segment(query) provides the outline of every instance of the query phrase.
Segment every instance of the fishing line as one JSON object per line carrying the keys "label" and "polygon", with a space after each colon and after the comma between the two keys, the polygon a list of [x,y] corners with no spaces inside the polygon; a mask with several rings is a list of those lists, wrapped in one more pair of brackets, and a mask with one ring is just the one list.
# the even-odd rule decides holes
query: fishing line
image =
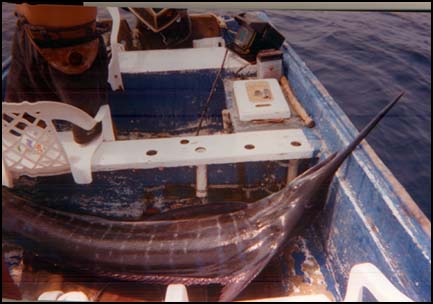
{"label": "fishing line", "polygon": [[205,116],[208,110],[209,105],[212,98],[216,90],[216,87],[218,79],[219,79],[225,63],[228,52],[228,48],[226,48],[225,54],[220,68],[213,82],[209,95],[202,111],[196,133],[196,136],[198,136],[203,122]]}
{"label": "fishing line", "polygon": [[103,294],[106,290],[107,288],[110,284],[110,282],[108,282],[100,289],[99,290],[95,295],[90,298],[90,302],[100,302],[101,299]]}

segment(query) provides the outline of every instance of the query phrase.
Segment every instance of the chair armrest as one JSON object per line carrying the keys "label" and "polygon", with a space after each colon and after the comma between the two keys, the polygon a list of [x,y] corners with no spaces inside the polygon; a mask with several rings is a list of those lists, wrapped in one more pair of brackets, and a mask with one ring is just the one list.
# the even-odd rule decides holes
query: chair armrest
{"label": "chair armrest", "polygon": [[111,59],[108,66],[108,81],[113,91],[124,90],[123,84],[120,71],[119,57],[119,53],[124,50],[123,45],[118,42],[118,36],[120,28],[120,15],[118,7],[106,7],[111,16],[113,21],[112,24],[112,29],[110,37],[111,55]]}
{"label": "chair armrest", "polygon": [[104,141],[113,141],[116,139],[115,138],[113,130],[113,126],[111,116],[111,112],[109,106],[110,105],[102,105],[99,110],[94,119],[98,122],[102,122],[102,127],[103,137]]}

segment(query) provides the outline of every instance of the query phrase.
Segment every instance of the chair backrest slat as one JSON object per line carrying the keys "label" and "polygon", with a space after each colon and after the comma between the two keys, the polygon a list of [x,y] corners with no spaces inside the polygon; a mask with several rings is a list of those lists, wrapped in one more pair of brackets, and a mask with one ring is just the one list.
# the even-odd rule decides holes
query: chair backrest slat
{"label": "chair backrest slat", "polygon": [[[90,163],[86,165],[85,169],[71,166],[71,161],[68,153],[63,145],[53,121],[58,120],[67,121],[86,130],[92,129],[98,121],[103,121],[103,127],[111,129],[111,130],[103,130],[103,137],[107,140],[115,140],[112,132],[112,125],[108,106],[102,106],[96,117],[92,117],[80,109],[64,103],[48,101],[41,101],[33,103],[26,102],[16,103],[2,102],[2,184],[12,186],[12,179],[22,175],[35,176],[54,175],[71,172],[78,183],[91,181]],[[102,139],[101,135],[97,142],[93,142],[91,151],[95,151]],[[84,153],[79,158],[91,159],[91,155]],[[82,164],[81,161],[74,161],[75,164]]]}
{"label": "chair backrest slat", "polygon": [[[32,176],[42,175],[60,171],[64,172],[70,170],[70,165],[66,154],[57,136],[57,132],[52,121],[47,119],[40,111],[33,107],[28,107],[23,103],[16,104],[2,103],[2,151],[5,165],[12,175],[22,175],[26,174]],[[56,103],[52,103],[52,107],[56,108]]]}

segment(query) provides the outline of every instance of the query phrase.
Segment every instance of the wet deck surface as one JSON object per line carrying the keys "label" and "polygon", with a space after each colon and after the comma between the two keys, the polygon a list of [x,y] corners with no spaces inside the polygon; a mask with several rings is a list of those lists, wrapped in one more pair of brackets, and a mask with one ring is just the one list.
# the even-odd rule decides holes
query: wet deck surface
{"label": "wet deck surface", "polygon": [[[92,300],[121,302],[126,301],[163,301],[165,296],[166,286],[153,284],[149,284],[138,282],[130,282],[106,280],[78,273],[39,269],[28,267],[23,272],[21,287],[24,298],[30,300],[37,300],[38,296],[46,291],[61,290],[64,292],[77,291],[82,291]],[[236,300],[245,300],[266,297],[279,297],[287,295],[283,282],[283,275],[281,269],[281,258],[275,258],[266,268],[242,293]],[[221,290],[222,286],[214,284],[205,286],[190,286],[187,288],[190,301],[217,301]]]}
{"label": "wet deck surface", "polygon": [[[36,300],[43,292],[57,290],[65,292],[76,291],[81,291],[87,295],[91,301],[99,301],[104,302],[113,301],[117,302],[132,301],[136,302],[163,301],[165,296],[166,286],[136,282],[116,281],[97,277],[54,267],[48,264],[37,257],[25,255],[25,265],[22,273],[20,287],[24,299],[31,300]],[[296,238],[280,256],[274,257],[264,270],[256,278],[235,300],[244,300],[314,294],[324,294],[333,300],[332,294],[327,289],[325,281],[315,258],[311,255],[302,238]],[[191,286],[187,288],[190,301],[217,301],[223,286],[214,284],[205,286]]]}

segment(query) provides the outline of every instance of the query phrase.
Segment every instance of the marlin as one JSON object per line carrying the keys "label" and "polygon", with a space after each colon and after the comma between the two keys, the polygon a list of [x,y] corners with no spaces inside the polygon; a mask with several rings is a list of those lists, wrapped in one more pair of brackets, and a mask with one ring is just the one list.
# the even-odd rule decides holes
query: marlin
{"label": "marlin", "polygon": [[93,216],[68,213],[40,206],[28,200],[13,194],[6,188],[2,188],[2,232],[29,240],[33,244],[27,249],[42,254],[54,254],[70,264],[85,270],[90,270],[99,275],[125,280],[131,280],[163,284],[178,283],[188,285],[224,284],[219,301],[231,301],[259,274],[275,254],[282,250],[289,239],[298,233],[313,221],[324,207],[333,177],[342,163],[405,93],[401,93],[398,97],[384,108],[359,134],[343,151],[333,154],[300,175],[280,191],[253,203],[215,203],[208,206],[190,207],[173,211],[140,221],[117,221]]}

